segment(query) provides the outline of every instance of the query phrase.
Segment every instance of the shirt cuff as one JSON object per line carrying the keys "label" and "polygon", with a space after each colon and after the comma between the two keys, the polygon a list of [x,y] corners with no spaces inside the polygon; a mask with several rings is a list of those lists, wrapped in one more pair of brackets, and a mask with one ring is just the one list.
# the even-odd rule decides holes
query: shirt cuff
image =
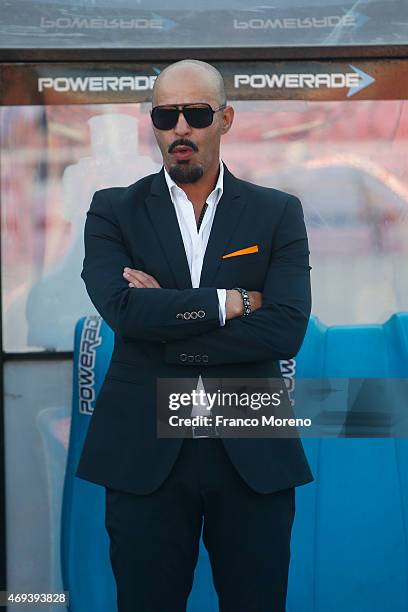
{"label": "shirt cuff", "polygon": [[220,325],[223,326],[225,325],[226,315],[226,294],[227,290],[225,289],[217,289],[218,298],[219,302],[219,315]]}

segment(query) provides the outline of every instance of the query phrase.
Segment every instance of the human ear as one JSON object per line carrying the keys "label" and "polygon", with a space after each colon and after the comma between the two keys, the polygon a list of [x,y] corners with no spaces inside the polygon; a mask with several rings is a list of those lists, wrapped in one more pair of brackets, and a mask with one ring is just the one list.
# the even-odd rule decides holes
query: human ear
{"label": "human ear", "polygon": [[234,117],[234,110],[232,106],[227,106],[223,111],[222,120],[222,124],[221,133],[224,134],[229,131],[232,125]]}

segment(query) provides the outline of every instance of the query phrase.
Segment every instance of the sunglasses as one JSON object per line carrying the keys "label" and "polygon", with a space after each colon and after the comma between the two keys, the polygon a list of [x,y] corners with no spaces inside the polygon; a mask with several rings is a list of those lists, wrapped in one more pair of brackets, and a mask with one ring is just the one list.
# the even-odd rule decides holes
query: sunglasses
{"label": "sunglasses", "polygon": [[177,124],[180,112],[182,113],[187,123],[193,128],[204,128],[208,127],[212,124],[214,113],[225,108],[226,104],[214,109],[207,103],[190,103],[192,104],[174,105],[165,105],[153,107],[150,113],[153,125],[160,130],[169,130],[174,128]]}

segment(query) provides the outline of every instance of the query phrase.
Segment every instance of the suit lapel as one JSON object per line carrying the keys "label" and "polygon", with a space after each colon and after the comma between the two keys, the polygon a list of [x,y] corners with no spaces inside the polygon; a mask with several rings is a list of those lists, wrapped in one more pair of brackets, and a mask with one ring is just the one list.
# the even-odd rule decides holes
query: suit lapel
{"label": "suit lapel", "polygon": [[226,251],[227,246],[235,230],[245,206],[245,202],[240,193],[239,182],[233,174],[228,169],[224,162],[223,194],[217,205],[212,227],[204,258],[200,281],[200,287],[213,286],[215,277],[222,260],[222,256]]}
{"label": "suit lapel", "polygon": [[161,171],[157,173],[152,181],[150,194],[146,197],[146,205],[153,227],[156,232],[169,265],[172,271],[178,288],[181,289],[192,288],[190,272],[176,213],[168,189],[164,174],[164,166]]}
{"label": "suit lapel", "polygon": [[[150,192],[146,199],[146,206],[153,226],[179,289],[192,288],[191,278],[182,237],[177,218],[164,175],[164,166],[152,179]],[[233,234],[245,205],[244,199],[240,196],[239,182],[224,164],[223,194],[217,206],[204,258],[199,287],[212,286],[216,274],[221,262],[229,241]]]}

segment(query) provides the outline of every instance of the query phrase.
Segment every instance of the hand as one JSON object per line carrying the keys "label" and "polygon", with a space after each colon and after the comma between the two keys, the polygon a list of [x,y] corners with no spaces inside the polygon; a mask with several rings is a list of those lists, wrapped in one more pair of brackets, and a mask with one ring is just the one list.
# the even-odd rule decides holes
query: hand
{"label": "hand", "polygon": [[250,300],[252,312],[262,307],[262,300],[263,296],[261,292],[257,291],[248,291],[248,293]]}
{"label": "hand", "polygon": [[160,288],[160,286],[156,279],[152,276],[140,270],[133,269],[125,267],[124,269],[123,276],[125,280],[129,281],[129,287],[138,288]]}
{"label": "hand", "polygon": [[[242,297],[239,291],[233,289],[231,290],[227,290],[226,299],[226,319],[228,320],[243,315],[244,310]],[[248,295],[250,300],[251,308],[252,312],[256,310],[262,306],[262,293],[257,291],[248,291]]]}

